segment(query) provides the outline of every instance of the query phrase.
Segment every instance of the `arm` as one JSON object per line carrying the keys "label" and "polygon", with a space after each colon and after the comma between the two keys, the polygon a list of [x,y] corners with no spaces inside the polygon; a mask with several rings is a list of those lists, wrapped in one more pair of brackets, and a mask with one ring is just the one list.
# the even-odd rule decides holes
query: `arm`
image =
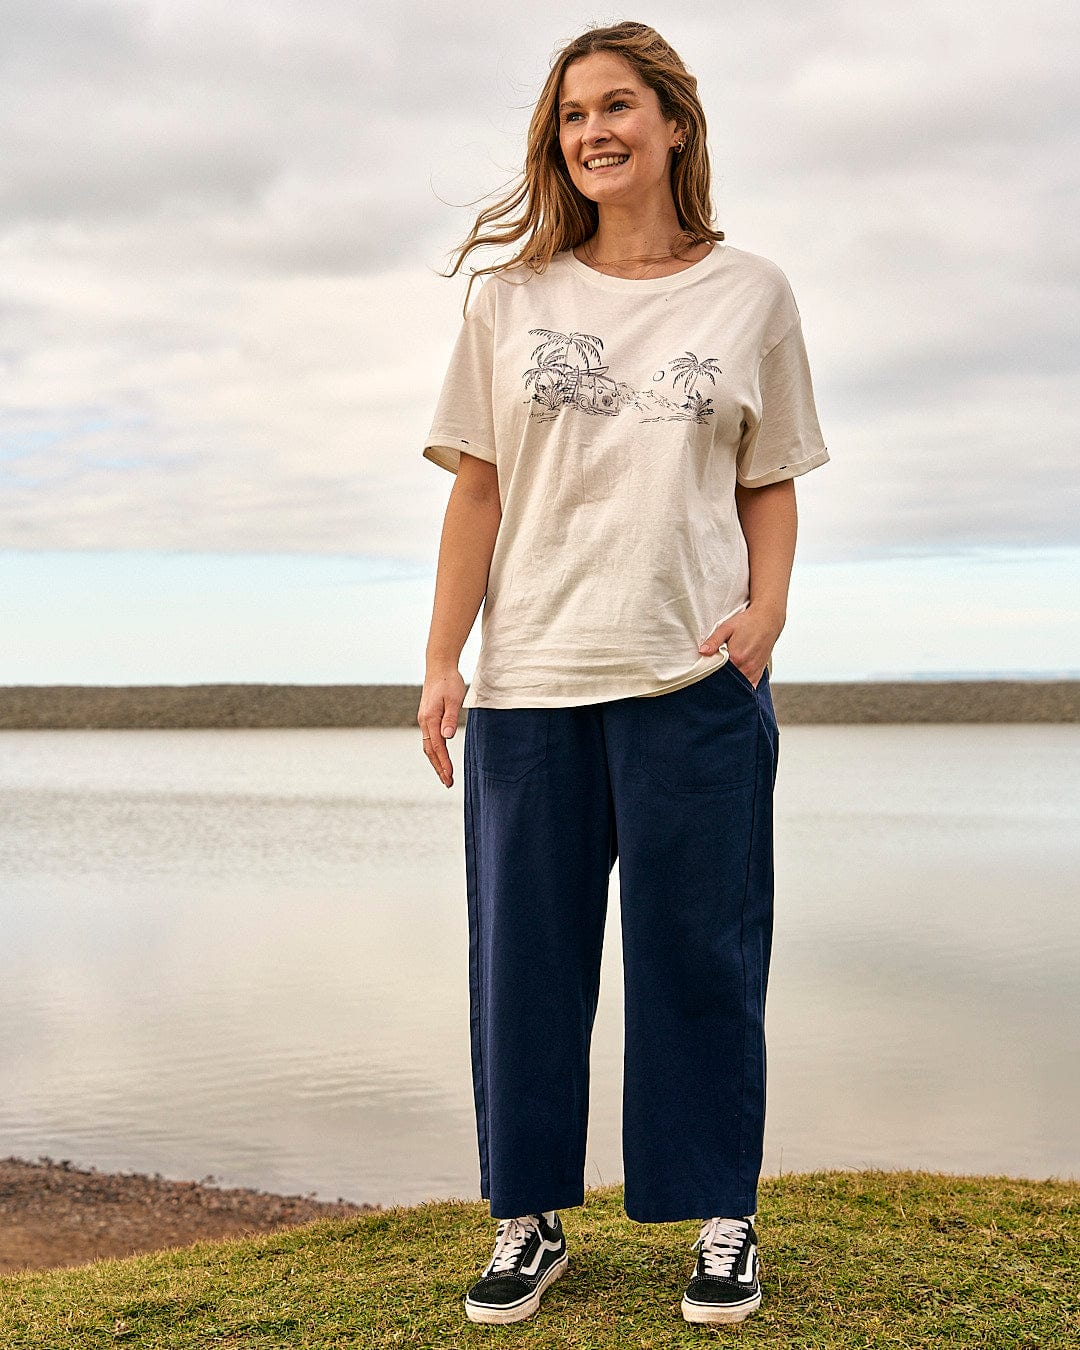
{"label": "arm", "polygon": [[714,655],[722,643],[727,642],[730,659],[756,687],[786,621],[787,599],[797,534],[797,513],[794,479],[786,479],[757,488],[748,488],[737,483],[735,490],[736,506],[748,550],[750,581],[749,607],[725,621],[698,649],[705,655]]}
{"label": "arm", "polygon": [[502,514],[496,465],[463,452],[447,506],[441,538],[432,617],[426,653],[426,673],[417,720],[425,737],[424,751],[447,788],[453,785],[453,768],[444,740],[454,735],[466,687],[457,667],[461,653],[486,592],[491,559]]}

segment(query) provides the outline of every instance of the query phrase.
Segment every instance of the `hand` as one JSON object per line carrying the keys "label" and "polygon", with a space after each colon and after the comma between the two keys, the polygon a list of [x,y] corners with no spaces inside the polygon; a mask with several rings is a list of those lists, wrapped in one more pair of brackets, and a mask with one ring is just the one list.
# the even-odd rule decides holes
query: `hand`
{"label": "hand", "polygon": [[784,626],[784,615],[766,606],[751,603],[746,609],[734,615],[714,630],[698,649],[702,655],[715,655],[721,645],[727,644],[729,658],[756,689],[771,655],[773,647]]}
{"label": "hand", "polygon": [[444,785],[449,789],[453,782],[453,766],[445,742],[455,734],[466,689],[465,682],[455,667],[438,671],[428,671],[425,680],[417,720],[423,735],[422,749]]}

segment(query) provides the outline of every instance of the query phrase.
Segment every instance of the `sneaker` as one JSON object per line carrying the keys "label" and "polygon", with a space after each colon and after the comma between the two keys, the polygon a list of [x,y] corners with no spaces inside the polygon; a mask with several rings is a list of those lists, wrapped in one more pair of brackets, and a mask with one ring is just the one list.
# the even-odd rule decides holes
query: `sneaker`
{"label": "sneaker", "polygon": [[745,1218],[715,1217],[702,1222],[701,1231],[691,1250],[701,1249],[695,1270],[688,1284],[681,1305],[683,1317],[693,1323],[738,1323],[760,1306],[761,1298],[760,1265],[757,1253],[757,1236],[752,1222],[756,1215]]}
{"label": "sneaker", "polygon": [[467,1294],[464,1302],[468,1318],[475,1322],[494,1324],[512,1323],[530,1317],[538,1310],[542,1294],[567,1268],[568,1256],[564,1231],[558,1214],[554,1212],[551,1224],[543,1214],[500,1220],[492,1259]]}

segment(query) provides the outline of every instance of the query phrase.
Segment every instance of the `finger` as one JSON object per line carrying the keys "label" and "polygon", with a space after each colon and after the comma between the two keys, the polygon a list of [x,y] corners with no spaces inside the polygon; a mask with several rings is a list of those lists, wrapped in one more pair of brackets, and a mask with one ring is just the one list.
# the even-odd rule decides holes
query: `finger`
{"label": "finger", "polygon": [[439,724],[442,719],[438,716],[426,715],[420,721],[422,732],[422,749],[434,769],[441,779],[449,786],[448,779],[452,778],[452,765],[439,729]]}
{"label": "finger", "polygon": [[444,782],[448,784],[452,780],[453,766],[445,742],[440,735],[437,741],[433,743],[438,770]]}
{"label": "finger", "polygon": [[435,771],[443,782],[448,786],[452,778],[452,765],[441,737],[436,735],[424,743],[424,750]]}
{"label": "finger", "polygon": [[730,625],[722,625],[700,644],[699,652],[704,655],[715,655],[721,646],[727,642],[733,630]]}
{"label": "finger", "polygon": [[457,729],[460,710],[460,705],[449,701],[444,702],[444,707],[441,719],[440,735],[438,743],[448,776],[452,776],[453,768],[448,749],[445,742],[454,736]]}
{"label": "finger", "polygon": [[459,709],[449,702],[444,702],[443,710],[440,717],[432,719],[430,730],[431,739],[428,744],[432,754],[432,761],[445,784],[450,787],[453,775],[453,766],[444,738],[453,736],[456,730]]}

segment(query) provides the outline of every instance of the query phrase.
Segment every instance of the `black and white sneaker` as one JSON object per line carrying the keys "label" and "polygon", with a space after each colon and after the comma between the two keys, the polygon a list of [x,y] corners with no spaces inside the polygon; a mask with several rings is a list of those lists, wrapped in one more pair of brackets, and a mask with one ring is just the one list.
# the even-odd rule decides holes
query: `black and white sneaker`
{"label": "black and white sneaker", "polygon": [[470,1321],[491,1324],[506,1324],[529,1318],[538,1310],[542,1294],[567,1268],[568,1256],[564,1231],[558,1214],[551,1211],[553,1222],[549,1223],[544,1213],[499,1221],[494,1253],[491,1260],[465,1298],[465,1310]]}
{"label": "black and white sneaker", "polygon": [[757,1236],[752,1223],[756,1215],[744,1218],[728,1218],[716,1217],[703,1221],[700,1234],[691,1249],[700,1251],[695,1271],[688,1284],[681,1305],[683,1317],[693,1323],[738,1323],[759,1307],[761,1301],[760,1264],[757,1253]]}

